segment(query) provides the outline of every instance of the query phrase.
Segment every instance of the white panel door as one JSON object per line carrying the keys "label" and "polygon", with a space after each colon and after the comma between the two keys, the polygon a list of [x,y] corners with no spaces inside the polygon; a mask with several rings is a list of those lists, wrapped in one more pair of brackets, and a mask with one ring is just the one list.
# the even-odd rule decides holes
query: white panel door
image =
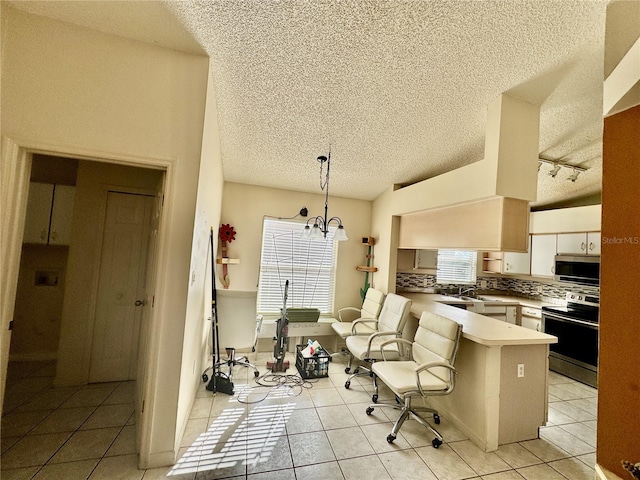
{"label": "white panel door", "polygon": [[150,217],[154,199],[150,196],[108,192],[100,270],[89,378],[89,382],[100,382],[134,380],[136,371],[139,330],[144,302],[144,288],[149,232]]}

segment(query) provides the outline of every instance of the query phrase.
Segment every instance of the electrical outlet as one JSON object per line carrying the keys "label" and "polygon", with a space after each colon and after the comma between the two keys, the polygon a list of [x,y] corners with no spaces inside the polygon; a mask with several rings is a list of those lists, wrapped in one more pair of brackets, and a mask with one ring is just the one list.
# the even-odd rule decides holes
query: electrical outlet
{"label": "electrical outlet", "polygon": [[517,377],[520,378],[524,377],[524,364],[518,364],[517,367]]}
{"label": "electrical outlet", "polygon": [[537,292],[541,294],[543,293],[543,287],[542,285],[538,285],[537,288]]}
{"label": "electrical outlet", "polygon": [[481,280],[480,283],[480,288],[485,289],[487,288],[487,280]]}

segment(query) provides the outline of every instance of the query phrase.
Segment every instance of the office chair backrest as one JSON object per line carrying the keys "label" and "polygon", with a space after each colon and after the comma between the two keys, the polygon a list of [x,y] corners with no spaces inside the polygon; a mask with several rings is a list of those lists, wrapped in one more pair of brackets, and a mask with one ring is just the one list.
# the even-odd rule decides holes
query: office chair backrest
{"label": "office chair backrest", "polygon": [[257,296],[257,291],[225,290],[217,290],[217,298],[218,328],[220,339],[220,348],[231,347],[238,349],[246,349],[254,346],[256,340],[257,318],[256,314]]}
{"label": "office chair backrest", "polygon": [[378,319],[378,331],[383,332],[402,332],[410,314],[411,300],[389,292],[386,297],[379,316]]}
{"label": "office chair backrest", "polygon": [[377,319],[381,311],[385,296],[382,292],[373,288],[368,288],[365,297],[361,310],[361,318],[375,318]]}
{"label": "office chair backrest", "polygon": [[[431,312],[423,311],[420,319],[418,328],[416,332],[412,349],[413,358],[419,364],[430,362],[443,362],[448,363],[453,366],[456,358],[462,326],[455,321]],[[449,370],[443,368],[430,370],[436,375],[444,381],[448,381],[450,377]]]}

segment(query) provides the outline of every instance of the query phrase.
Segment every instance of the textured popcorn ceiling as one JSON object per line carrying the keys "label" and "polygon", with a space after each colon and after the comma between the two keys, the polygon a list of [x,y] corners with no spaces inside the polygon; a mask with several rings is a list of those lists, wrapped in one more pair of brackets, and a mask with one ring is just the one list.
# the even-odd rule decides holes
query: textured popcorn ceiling
{"label": "textured popcorn ceiling", "polygon": [[[73,6],[79,2],[17,2],[14,6],[111,33],[195,53],[199,45],[211,58],[215,91],[218,104],[224,178],[229,181],[320,193],[317,155],[326,154],[331,143],[331,195],[372,200],[391,185],[413,183],[483,159],[486,106],[503,92],[541,105],[540,156],[589,169],[574,183],[566,180],[570,170],[563,169],[554,180],[545,173],[550,167],[543,164],[539,177],[537,206],[586,201],[601,191],[603,49],[606,1],[525,0],[491,1],[347,1],[188,0],[162,2],[81,2],[81,9]],[[179,23],[193,36],[190,40],[176,27]]]}

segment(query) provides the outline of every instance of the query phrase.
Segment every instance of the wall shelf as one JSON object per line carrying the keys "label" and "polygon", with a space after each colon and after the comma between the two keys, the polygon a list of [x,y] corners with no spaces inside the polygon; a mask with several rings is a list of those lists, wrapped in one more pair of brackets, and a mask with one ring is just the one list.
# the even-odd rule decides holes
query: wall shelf
{"label": "wall shelf", "polygon": [[378,268],[376,267],[364,266],[357,266],[355,267],[357,271],[366,272],[377,272],[378,270]]}
{"label": "wall shelf", "polygon": [[240,263],[240,259],[236,259],[232,258],[223,257],[221,258],[217,258],[216,261],[217,264],[238,264]]}

